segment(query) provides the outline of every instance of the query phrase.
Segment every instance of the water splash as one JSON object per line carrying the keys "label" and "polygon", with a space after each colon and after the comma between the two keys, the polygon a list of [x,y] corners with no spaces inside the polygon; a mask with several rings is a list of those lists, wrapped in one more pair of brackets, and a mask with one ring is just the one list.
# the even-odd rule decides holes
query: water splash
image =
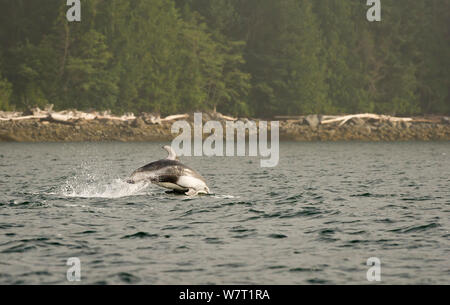
{"label": "water splash", "polygon": [[75,183],[72,181],[66,181],[66,183],[61,189],[60,194],[66,197],[98,198],[116,198],[146,194],[144,191],[147,187],[149,183],[144,183],[130,184],[121,179],[115,179],[109,182],[101,181],[87,182]]}
{"label": "water splash", "polygon": [[112,178],[112,174],[108,173],[108,169],[95,169],[85,164],[83,164],[74,175],[66,180],[64,184],[57,190],[56,194],[66,197],[95,198],[116,198],[147,194],[145,190],[149,184],[144,182],[140,183],[132,184],[127,183],[124,179],[117,177]]}

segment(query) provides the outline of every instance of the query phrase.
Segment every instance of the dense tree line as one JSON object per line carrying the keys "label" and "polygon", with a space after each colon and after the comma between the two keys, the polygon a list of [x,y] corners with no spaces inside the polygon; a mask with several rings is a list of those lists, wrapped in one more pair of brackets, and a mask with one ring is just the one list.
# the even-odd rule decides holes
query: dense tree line
{"label": "dense tree line", "polygon": [[374,112],[394,114],[449,113],[450,29],[449,20],[450,0],[382,0],[382,22],[368,22],[366,18],[367,6],[365,0],[81,0],[82,22],[68,22],[66,0],[0,0],[0,110],[17,109],[54,104],[56,109],[76,108],[84,110],[94,109],[99,110],[110,109],[115,112],[158,112],[163,114],[197,110],[216,110],[230,114],[264,116],[316,113],[339,113]]}

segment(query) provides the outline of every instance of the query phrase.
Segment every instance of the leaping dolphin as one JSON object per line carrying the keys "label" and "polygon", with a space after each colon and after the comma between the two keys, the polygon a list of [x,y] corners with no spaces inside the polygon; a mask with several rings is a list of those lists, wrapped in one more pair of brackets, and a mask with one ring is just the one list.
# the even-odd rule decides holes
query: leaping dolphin
{"label": "leaping dolphin", "polygon": [[133,184],[142,181],[149,181],[162,187],[174,190],[176,192],[182,192],[189,196],[195,195],[200,193],[207,194],[209,193],[209,189],[204,178],[194,170],[178,161],[175,151],[171,147],[167,145],[163,147],[168,153],[168,158],[153,162],[135,170],[128,179],[127,182]]}

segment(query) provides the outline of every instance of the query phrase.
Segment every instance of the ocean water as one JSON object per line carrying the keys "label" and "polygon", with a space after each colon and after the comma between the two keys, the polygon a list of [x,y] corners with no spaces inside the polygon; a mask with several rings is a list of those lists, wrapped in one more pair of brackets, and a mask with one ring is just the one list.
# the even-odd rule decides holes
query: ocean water
{"label": "ocean water", "polygon": [[157,186],[142,184],[130,185],[123,182],[133,170],[151,161],[166,157],[160,146],[168,143],[98,143],[42,144],[0,143],[0,284],[72,284],[67,279],[68,259],[74,257],[80,259],[81,284],[367,284],[368,258],[377,257],[381,264],[381,284],[450,284],[450,142],[364,143],[287,143],[280,143],[280,162],[276,168],[260,168],[259,158],[237,157],[181,157],[183,162],[199,171],[207,180],[213,195],[191,197],[169,194]]}

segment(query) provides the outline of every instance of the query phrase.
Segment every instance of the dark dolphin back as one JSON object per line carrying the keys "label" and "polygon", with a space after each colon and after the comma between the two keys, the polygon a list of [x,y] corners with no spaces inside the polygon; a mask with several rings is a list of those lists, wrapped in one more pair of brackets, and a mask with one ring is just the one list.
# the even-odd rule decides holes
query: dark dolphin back
{"label": "dark dolphin back", "polygon": [[157,161],[152,162],[136,170],[135,172],[156,171],[161,175],[168,176],[177,176],[175,177],[184,176],[191,176],[206,182],[204,178],[201,175],[191,168],[183,164],[177,160],[162,159]]}
{"label": "dark dolphin back", "polygon": [[162,160],[155,161],[148,164],[136,170],[137,171],[156,171],[164,168],[173,166],[182,165],[179,161],[175,160],[162,159]]}

